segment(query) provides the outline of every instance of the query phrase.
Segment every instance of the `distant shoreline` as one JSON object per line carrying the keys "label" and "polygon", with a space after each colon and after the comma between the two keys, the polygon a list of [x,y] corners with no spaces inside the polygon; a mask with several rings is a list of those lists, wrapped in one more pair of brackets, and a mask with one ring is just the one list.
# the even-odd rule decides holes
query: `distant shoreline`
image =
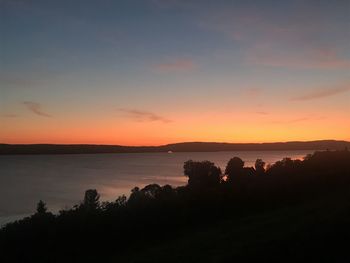
{"label": "distant shoreline", "polygon": [[170,152],[174,153],[179,152],[212,152],[235,151],[280,151],[303,150],[340,150],[350,148],[350,142],[346,141],[328,140],[320,140],[316,141],[304,141],[265,143],[228,143],[206,142],[189,142],[170,144],[158,146],[132,146],[110,145],[76,144],[0,144],[0,155],[22,155],[55,154],[84,154],[129,153],[165,153]]}

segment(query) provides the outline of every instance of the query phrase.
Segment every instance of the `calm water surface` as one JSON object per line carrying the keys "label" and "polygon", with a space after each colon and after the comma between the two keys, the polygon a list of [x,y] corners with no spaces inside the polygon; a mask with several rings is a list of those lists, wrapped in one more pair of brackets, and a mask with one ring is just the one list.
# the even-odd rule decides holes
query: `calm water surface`
{"label": "calm water surface", "polygon": [[303,157],[313,151],[241,151],[239,152],[211,152],[171,153],[105,154],[73,155],[34,155],[12,156],[0,156],[0,224],[19,218],[34,212],[37,201],[41,199],[47,203],[50,211],[56,212],[61,209],[68,208],[82,200],[85,189],[94,188],[100,192],[102,200],[115,200],[119,195],[124,194],[128,195],[134,186],[142,187],[150,183],[169,184],[176,186],[186,184],[187,180],[183,175],[183,163],[187,160],[211,160],[223,169],[230,158],[238,156],[244,160],[246,166],[253,166],[256,159],[261,158],[268,163],[273,163],[285,157],[290,157],[294,159]]}

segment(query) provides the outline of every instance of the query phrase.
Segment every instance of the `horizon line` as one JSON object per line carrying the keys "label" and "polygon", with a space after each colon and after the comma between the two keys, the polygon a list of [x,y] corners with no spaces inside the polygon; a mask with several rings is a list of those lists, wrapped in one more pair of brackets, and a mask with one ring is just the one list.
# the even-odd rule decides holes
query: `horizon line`
{"label": "horizon line", "polygon": [[241,144],[239,145],[246,144],[267,144],[290,143],[300,143],[323,142],[341,142],[350,143],[350,140],[334,139],[320,139],[316,140],[300,140],[284,141],[262,142],[231,142],[209,141],[186,141],[170,143],[163,144],[157,145],[131,145],[113,144],[109,144],[87,143],[34,143],[8,143],[0,142],[0,145],[52,145],[73,146],[109,146],[132,147],[159,147],[171,145],[191,143],[204,143],[227,144]]}

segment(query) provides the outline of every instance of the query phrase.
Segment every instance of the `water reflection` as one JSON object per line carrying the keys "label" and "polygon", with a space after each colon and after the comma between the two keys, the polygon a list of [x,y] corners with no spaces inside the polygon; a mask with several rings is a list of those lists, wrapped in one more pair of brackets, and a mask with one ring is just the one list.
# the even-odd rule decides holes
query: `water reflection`
{"label": "water reflection", "polygon": [[267,163],[273,163],[285,157],[290,157],[294,159],[303,157],[313,151],[294,151],[282,152],[278,151],[262,152],[251,152],[173,153],[108,154],[86,155],[48,155],[26,156],[0,156],[0,190],[2,194],[0,201],[0,218],[31,213],[35,210],[36,202],[41,199],[48,203],[50,210],[56,212],[61,209],[72,206],[81,200],[86,189],[95,188],[100,192],[102,200],[114,200],[120,195],[124,194],[128,195],[134,186],[142,187],[150,183],[169,184],[176,186],[185,184],[188,180],[183,175],[183,163],[188,160],[211,160],[223,169],[230,158],[234,156],[239,156],[244,160],[247,166],[253,166],[256,159],[261,158]]}

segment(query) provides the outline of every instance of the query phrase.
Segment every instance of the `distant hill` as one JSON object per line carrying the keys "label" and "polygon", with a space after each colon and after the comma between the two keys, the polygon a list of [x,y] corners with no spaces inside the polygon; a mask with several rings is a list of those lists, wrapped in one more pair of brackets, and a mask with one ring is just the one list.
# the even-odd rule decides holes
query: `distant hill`
{"label": "distant hill", "polygon": [[59,144],[0,144],[0,155],[27,154],[85,154],[108,153],[136,153],[159,152],[206,152],[229,151],[275,151],[298,150],[333,150],[350,148],[350,142],[345,141],[327,140],[318,140],[320,141],[294,142],[259,143],[228,143],[206,142],[189,142],[170,144],[159,146],[131,146],[107,145],[71,144],[73,145]]}

